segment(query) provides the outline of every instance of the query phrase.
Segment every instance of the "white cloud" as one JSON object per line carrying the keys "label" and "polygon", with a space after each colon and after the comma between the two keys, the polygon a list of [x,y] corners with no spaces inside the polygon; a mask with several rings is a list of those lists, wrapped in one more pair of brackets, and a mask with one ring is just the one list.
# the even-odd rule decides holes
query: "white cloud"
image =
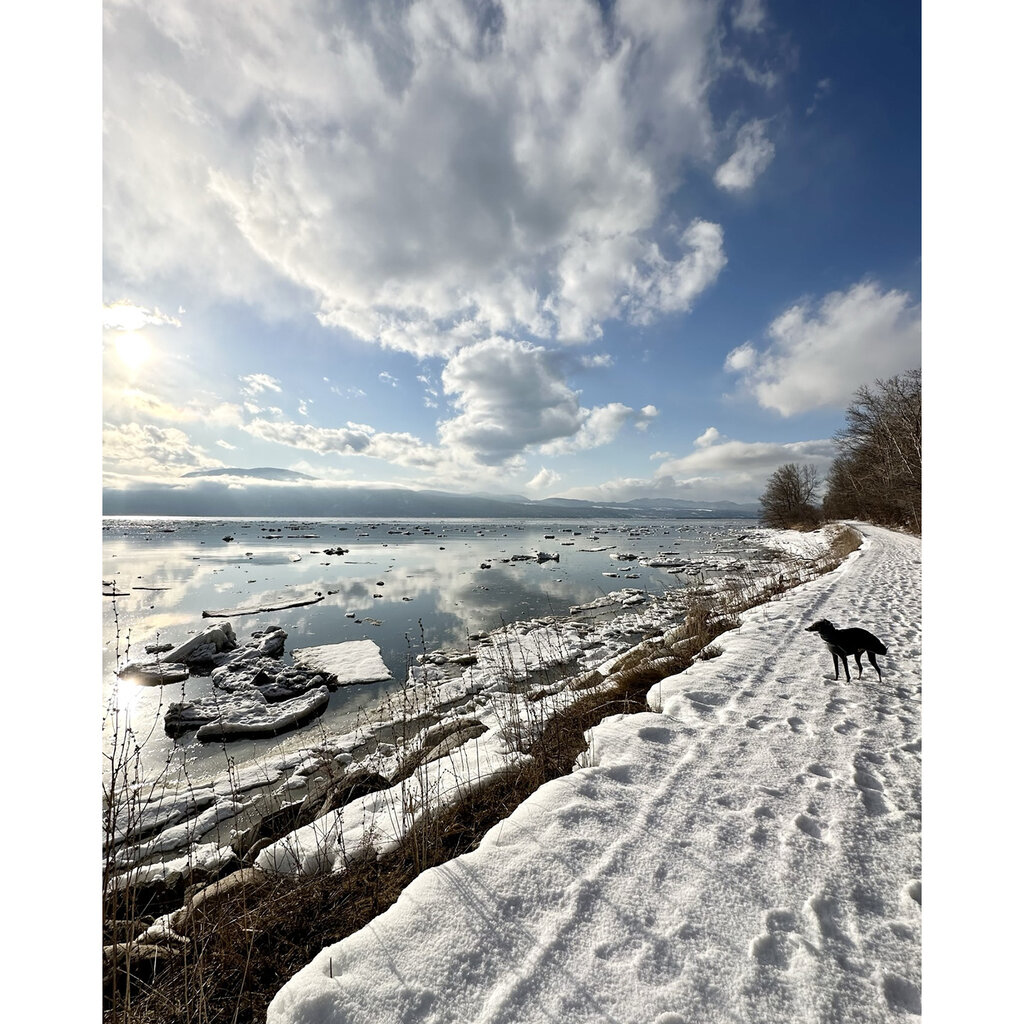
{"label": "white cloud", "polygon": [[180,327],[182,322],[175,317],[161,313],[159,309],[150,310],[125,300],[103,306],[103,329],[128,332],[140,330],[147,326],[157,326],[168,325]]}
{"label": "white cloud", "polygon": [[636,497],[680,498],[700,501],[727,500],[744,503],[758,501],[768,477],[781,465],[790,462],[816,466],[823,478],[835,454],[832,440],[813,440],[788,443],[723,441],[708,438],[709,431],[695,441],[695,450],[688,455],[664,461],[649,478],[622,478],[591,487],[578,487],[562,492],[560,496],[590,500],[626,500]]}
{"label": "white cloud", "polygon": [[254,419],[242,429],[258,439],[320,454],[359,455],[381,459],[399,466],[424,469],[433,469],[445,457],[439,450],[423,443],[419,438],[407,433],[376,432],[371,426],[350,422],[339,428],[319,427],[309,424],[261,419]]}
{"label": "white cloud", "polygon": [[450,359],[442,374],[443,388],[459,411],[455,417],[439,424],[439,433],[445,444],[453,449],[469,451],[481,464],[492,465],[502,463],[532,445],[539,445],[575,435],[584,424],[586,416],[579,404],[578,393],[568,387],[558,370],[555,361],[546,349],[528,343],[501,338],[492,338],[462,349]]}
{"label": "white cloud", "polygon": [[817,82],[815,88],[812,100],[805,113],[809,116],[815,112],[819,104],[824,98],[830,94],[832,86],[832,81],[828,78],[823,78]]}
{"label": "white cloud", "polygon": [[149,391],[131,387],[121,387],[115,380],[104,385],[103,404],[105,414],[110,421],[133,422],[144,420],[184,423],[202,422],[222,427],[239,427],[243,420],[243,407],[236,404],[200,397],[191,398],[183,403],[169,401]]}
{"label": "white cloud", "polygon": [[612,443],[626,424],[631,423],[639,430],[646,430],[650,422],[659,414],[655,406],[647,405],[639,412],[619,402],[614,402],[603,406],[580,410],[583,416],[580,427],[571,437],[563,438],[545,445],[540,450],[546,454],[565,454],[601,446]]}
{"label": "white cloud", "polygon": [[735,372],[742,372],[751,368],[756,364],[758,357],[758,351],[751,342],[746,342],[734,349],[727,355],[724,365],[726,369]]}
{"label": "white cloud", "polygon": [[389,385],[394,388],[398,386],[398,379],[386,371],[383,371],[378,374],[378,378],[381,382]]}
{"label": "white cloud", "polygon": [[459,460],[471,459],[483,465],[496,466],[518,457],[527,449],[535,449],[545,454],[565,454],[610,443],[628,422],[642,429],[659,413],[651,404],[638,411],[618,402],[587,409],[580,404],[579,394],[566,383],[563,370],[566,360],[546,349],[529,343],[496,337],[462,348],[448,363],[442,374],[442,384],[458,414],[439,424],[439,435],[444,446]]}
{"label": "white cloud", "polygon": [[239,378],[242,384],[241,392],[247,396],[254,397],[266,391],[281,392],[282,388],[279,381],[266,374],[250,374]]}
{"label": "white cloud", "polygon": [[195,445],[185,433],[177,428],[164,428],[134,423],[117,425],[106,423],[103,430],[103,457],[105,472],[120,475],[140,475],[161,477],[174,476],[194,469],[222,467],[224,463],[207,455],[201,446]]}
{"label": "white cloud", "polygon": [[547,491],[551,489],[556,483],[562,479],[561,475],[544,467],[542,467],[535,476],[528,481],[525,485],[526,489],[534,492]]}
{"label": "white cloud", "polygon": [[216,442],[217,446],[221,447],[227,450],[236,450],[237,446],[234,445],[221,439]]}
{"label": "white cloud", "polygon": [[792,306],[772,322],[767,331],[769,346],[762,352],[748,344],[730,353],[725,362],[726,369],[741,373],[741,388],[753,395],[762,407],[790,416],[823,407],[846,408],[858,387],[921,365],[921,312],[908,293],[896,290],[884,292],[875,282],[863,281],[842,292],[829,293],[815,309],[809,301]]}
{"label": "white cloud", "polygon": [[754,120],[741,127],[737,134],[735,151],[715,172],[714,179],[719,188],[735,192],[744,191],[752,187],[755,181],[767,167],[773,158],[775,150],[774,144],[767,138],[764,120]]}
{"label": "white cloud", "polygon": [[762,4],[762,0],[740,0],[734,7],[733,20],[734,26],[749,32],[757,32],[763,29],[766,18]]}
{"label": "white cloud", "polygon": [[714,427],[709,427],[706,431],[699,436],[694,442],[695,448],[703,448],[718,442],[721,438],[719,431]]}
{"label": "white cloud", "polygon": [[[725,264],[721,227],[697,220],[679,237],[666,236],[659,225],[685,168],[709,161],[715,134],[707,98],[714,79],[728,68],[719,51],[718,7],[695,0],[623,0],[606,12],[588,0],[491,7],[426,1],[410,5],[338,5],[327,17],[318,8],[266,0],[212,8],[203,0],[124,1],[105,10],[105,113],[106,255],[114,283],[162,277],[276,308],[317,307],[321,319],[361,338],[421,355],[444,354],[497,333],[570,341],[597,337],[602,319],[617,318],[643,323],[666,313],[687,310]],[[745,4],[735,18],[748,26],[757,22],[757,5]]]}

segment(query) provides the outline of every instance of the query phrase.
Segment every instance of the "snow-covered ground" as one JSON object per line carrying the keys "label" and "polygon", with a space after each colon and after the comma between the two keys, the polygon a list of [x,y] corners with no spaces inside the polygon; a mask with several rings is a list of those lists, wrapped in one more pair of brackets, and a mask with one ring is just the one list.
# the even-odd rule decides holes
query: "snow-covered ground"
{"label": "snow-covered ground", "polygon": [[[417,877],[393,907],[359,932],[326,949],[284,986],[268,1010],[269,1024],[410,1021],[610,1021],[655,1024],[894,1021],[921,1013],[921,631],[920,540],[865,526],[865,544],[840,569],[745,614],[740,628],[718,638],[721,655],[662,682],[648,696],[653,712],[607,720],[595,729],[579,770],[544,786],[486,836],[479,849]],[[867,663],[863,678],[836,682],[828,649],[804,627],[821,617],[871,630],[888,645],[881,682]]]}

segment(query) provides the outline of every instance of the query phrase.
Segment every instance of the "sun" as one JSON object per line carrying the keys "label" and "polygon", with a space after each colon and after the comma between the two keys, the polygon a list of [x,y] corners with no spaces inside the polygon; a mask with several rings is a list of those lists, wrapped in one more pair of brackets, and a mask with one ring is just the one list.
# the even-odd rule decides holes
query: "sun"
{"label": "sun", "polygon": [[136,371],[146,363],[151,354],[151,347],[149,341],[139,332],[130,331],[119,333],[115,339],[115,347],[118,355],[124,365],[131,371]]}

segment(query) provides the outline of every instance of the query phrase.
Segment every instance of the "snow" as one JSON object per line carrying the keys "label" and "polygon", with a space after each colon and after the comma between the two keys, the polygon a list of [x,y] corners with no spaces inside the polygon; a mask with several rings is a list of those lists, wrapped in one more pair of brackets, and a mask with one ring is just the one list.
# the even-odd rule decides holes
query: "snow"
{"label": "snow", "polygon": [[[251,694],[235,694],[219,697],[221,711],[215,719],[198,727],[196,735],[200,741],[226,740],[247,736],[258,737],[271,736],[291,728],[322,712],[327,707],[330,697],[328,686],[320,686],[292,699],[274,704],[267,703],[253,686]],[[243,702],[237,706],[233,703],[239,698]],[[262,702],[255,700],[256,696],[262,697]]]}
{"label": "snow", "polygon": [[296,649],[292,652],[294,661],[308,669],[323,672],[335,677],[339,685],[387,680],[392,676],[381,656],[379,647],[371,639]]}
{"label": "snow", "polygon": [[[890,1022],[921,1014],[920,750],[921,640],[920,540],[864,525],[865,545],[837,570],[744,614],[739,628],[717,639],[721,654],[663,681],[649,693],[650,712],[608,719],[595,728],[576,771],[541,788],[484,838],[479,849],[420,875],[389,910],[358,932],[326,948],[283,987],[268,1010],[268,1024],[380,1021],[584,1021],[794,1024],[827,1021]],[[804,627],[824,615],[841,627],[859,625],[880,636],[890,652],[878,659],[883,673],[835,682],[829,651]],[[467,748],[492,750],[500,731],[492,728]],[[449,771],[443,757],[426,770]],[[362,812],[348,806],[343,822]]]}

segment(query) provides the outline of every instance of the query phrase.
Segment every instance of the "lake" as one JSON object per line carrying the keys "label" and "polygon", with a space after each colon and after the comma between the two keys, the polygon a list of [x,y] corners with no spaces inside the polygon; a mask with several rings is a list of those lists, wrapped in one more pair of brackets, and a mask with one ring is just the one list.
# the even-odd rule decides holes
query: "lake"
{"label": "lake", "polygon": [[[654,596],[687,584],[688,575],[642,562],[694,560],[711,577],[722,563],[759,558],[758,529],[750,520],[621,521],[597,520],[481,520],[215,519],[103,519],[103,707],[119,710],[118,729],[127,723],[143,741],[142,765],[149,771],[180,757],[199,778],[275,749],[306,744],[323,731],[349,731],[359,716],[401,685],[415,656],[441,648],[467,648],[467,638],[513,621],[570,614],[571,609],[630,586]],[[203,618],[204,613],[313,602],[279,611],[228,615],[240,643],[257,630],[277,625],[288,632],[285,659],[294,648],[373,639],[394,678],[389,682],[342,687],[332,693],[328,709],[316,722],[283,737],[201,745],[192,733],[174,740],[164,734],[163,717],[169,703],[211,693],[210,677],[193,676],[184,683],[151,688],[117,680],[116,669],[130,659],[143,660],[146,645],[178,644],[222,618]],[[527,558],[539,551],[558,556],[558,561]],[[105,716],[105,744],[109,743],[113,718]]]}

